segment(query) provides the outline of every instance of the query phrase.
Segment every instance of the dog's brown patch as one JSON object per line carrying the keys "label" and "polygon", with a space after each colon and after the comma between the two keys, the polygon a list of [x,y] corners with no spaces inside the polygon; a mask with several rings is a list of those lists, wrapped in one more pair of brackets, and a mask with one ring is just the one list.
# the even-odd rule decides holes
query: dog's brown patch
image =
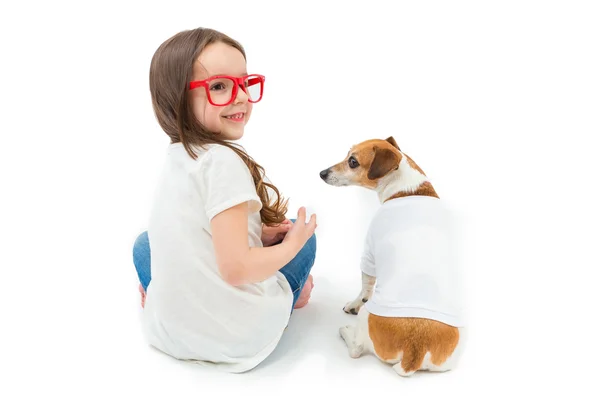
{"label": "dog's brown patch", "polygon": [[390,200],[396,198],[405,197],[414,195],[418,195],[434,197],[439,198],[438,194],[434,189],[432,184],[429,182],[424,182],[413,192],[407,193],[409,192],[400,192],[396,193],[384,201]]}
{"label": "dog's brown patch", "polygon": [[385,317],[369,314],[368,321],[369,335],[373,343],[375,352],[383,361],[390,362],[397,360],[402,352],[401,367],[408,372],[417,371],[421,366],[426,353],[430,353],[432,363],[440,367],[454,351],[458,343],[459,337],[458,328],[437,321],[421,318],[403,318]]}

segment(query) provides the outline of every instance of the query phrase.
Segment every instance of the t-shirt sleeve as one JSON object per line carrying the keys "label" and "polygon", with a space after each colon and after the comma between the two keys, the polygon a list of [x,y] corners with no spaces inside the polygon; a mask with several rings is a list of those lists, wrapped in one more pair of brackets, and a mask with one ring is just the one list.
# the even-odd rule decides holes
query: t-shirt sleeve
{"label": "t-shirt sleeve", "polygon": [[375,261],[373,255],[373,251],[371,239],[371,231],[369,230],[366,237],[362,254],[361,259],[360,267],[361,271],[370,276],[376,277],[376,272]]}
{"label": "t-shirt sleeve", "polygon": [[224,146],[219,145],[211,148],[204,156],[196,173],[196,179],[198,184],[200,195],[203,200],[206,214],[209,221],[224,210],[248,201],[249,213],[257,212],[263,207],[256,190],[251,173],[242,159],[232,150]]}

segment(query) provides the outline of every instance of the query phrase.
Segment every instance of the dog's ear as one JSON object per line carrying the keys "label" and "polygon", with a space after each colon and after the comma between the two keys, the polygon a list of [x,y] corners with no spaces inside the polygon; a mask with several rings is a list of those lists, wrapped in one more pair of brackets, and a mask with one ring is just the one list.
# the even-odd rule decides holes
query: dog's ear
{"label": "dog's ear", "polygon": [[370,166],[367,177],[371,180],[380,178],[384,176],[389,172],[394,169],[398,168],[400,160],[399,156],[393,151],[389,149],[381,149],[374,146],[375,154],[373,161]]}
{"label": "dog's ear", "polygon": [[400,150],[400,149],[394,138],[391,136],[387,138],[386,141],[393,145],[393,146],[399,150]]}

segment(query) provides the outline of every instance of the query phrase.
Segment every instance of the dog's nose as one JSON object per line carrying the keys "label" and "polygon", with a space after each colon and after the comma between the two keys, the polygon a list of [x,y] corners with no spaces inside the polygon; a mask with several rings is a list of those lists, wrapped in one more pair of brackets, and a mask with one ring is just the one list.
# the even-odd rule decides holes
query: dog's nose
{"label": "dog's nose", "polygon": [[322,179],[326,179],[329,173],[329,169],[325,169],[327,170],[324,170],[320,172],[320,176]]}

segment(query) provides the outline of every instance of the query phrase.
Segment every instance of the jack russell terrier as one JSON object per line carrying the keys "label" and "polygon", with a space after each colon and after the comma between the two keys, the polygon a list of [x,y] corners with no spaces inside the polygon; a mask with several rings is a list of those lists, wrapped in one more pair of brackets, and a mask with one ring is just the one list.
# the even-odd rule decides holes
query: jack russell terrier
{"label": "jack russell terrier", "polygon": [[358,316],[357,325],[341,327],[339,332],[346,344],[350,357],[357,358],[366,353],[374,354],[382,361],[393,365],[393,369],[401,376],[409,376],[418,370],[447,371],[455,367],[460,356],[465,339],[462,303],[462,278],[458,258],[456,220],[449,208],[442,202],[422,169],[409,157],[401,151],[393,137],[383,140],[368,140],[352,147],[344,160],[320,172],[321,178],[331,186],[359,186],[375,191],[378,195],[381,206],[370,223],[360,264],[362,275],[362,290],[356,299],[345,306],[344,311]]}

